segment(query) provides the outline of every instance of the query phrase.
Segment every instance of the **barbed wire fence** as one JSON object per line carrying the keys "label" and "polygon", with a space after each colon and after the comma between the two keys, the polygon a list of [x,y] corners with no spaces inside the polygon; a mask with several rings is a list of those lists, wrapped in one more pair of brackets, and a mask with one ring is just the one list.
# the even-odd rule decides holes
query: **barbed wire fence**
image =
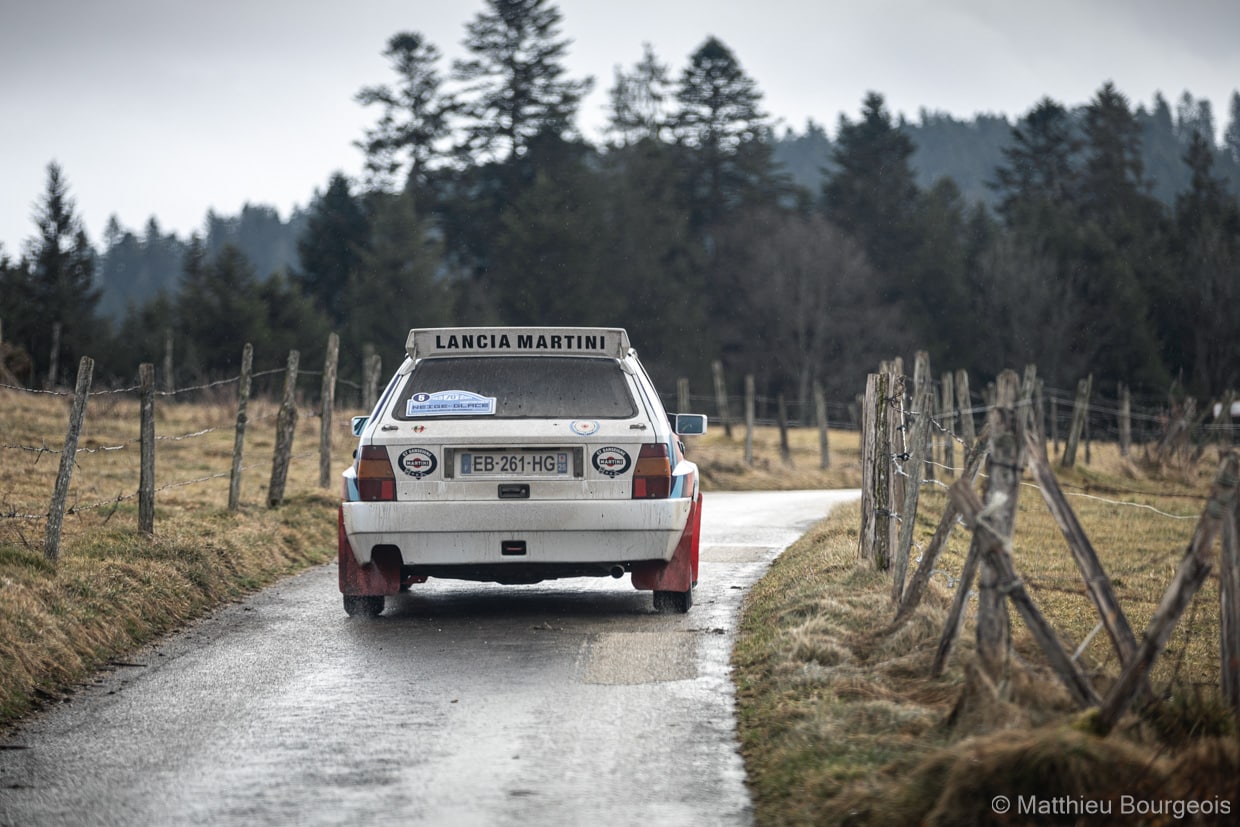
{"label": "barbed wire fence", "polygon": [[[277,442],[272,454],[272,473],[268,488],[267,506],[273,508],[282,503],[289,464],[319,457],[319,486],[329,488],[334,435],[332,415],[338,383],[359,392],[363,405],[374,406],[382,360],[369,349],[365,358],[366,371],[361,385],[336,377],[340,341],[335,333],[330,334],[323,371],[299,371],[299,352],[291,351],[285,366],[252,372],[252,345],[244,345],[241,373],[231,377],[174,388],[156,389],[153,364],[139,366],[139,385],[91,391],[94,363],[89,357],[82,357],[74,390],[34,389],[0,383],[0,393],[63,398],[70,403],[69,427],[62,441],[43,436],[34,441],[3,440],[0,451],[30,457],[32,467],[49,458],[59,463],[56,480],[45,511],[0,501],[0,522],[44,524],[43,554],[54,565],[59,557],[64,517],[92,512],[104,513],[101,524],[106,524],[124,503],[138,501],[137,530],[148,534],[153,532],[155,497],[161,493],[229,478],[229,511],[236,511],[240,505],[239,493],[242,476],[259,468],[262,462],[245,462],[245,434],[248,426],[275,421]],[[155,485],[156,446],[192,443],[230,429],[235,433],[230,468]],[[234,388],[237,402],[235,423],[231,425],[214,425],[181,433],[155,433],[155,404],[158,399],[173,402],[191,398],[212,400],[221,390]],[[82,471],[80,460],[97,454],[129,453],[136,449],[139,455],[137,486],[128,472],[117,495],[86,502],[79,501],[81,485],[71,489],[74,473]],[[115,400],[134,400],[139,402],[139,436],[110,444],[78,447],[89,399],[109,401],[105,408],[113,408]],[[283,376],[283,393],[277,409],[255,416],[247,409],[254,379]],[[298,419],[320,419],[318,449],[292,453],[293,439]],[[298,401],[308,394],[298,392],[298,380],[321,379],[317,406],[310,407]],[[25,540],[25,530],[17,533]]]}
{"label": "barbed wire fence", "polygon": [[[1190,399],[1153,412],[1140,412],[1122,385],[1118,398],[1090,405],[1091,380],[1083,380],[1076,395],[1045,394],[1032,365],[1022,379],[1009,370],[983,393],[983,405],[952,409],[950,391],[934,400],[926,354],[919,352],[913,378],[905,376],[899,359],[868,376],[862,416],[862,511],[858,555],[892,574],[893,633],[911,618],[933,576],[941,576],[954,595],[931,671],[940,674],[959,634],[967,606],[974,606],[978,662],[995,687],[1006,687],[1013,655],[1007,605],[1015,608],[1056,674],[1081,707],[1098,707],[1101,726],[1108,730],[1132,703],[1153,698],[1149,673],[1174,633],[1182,635],[1164,696],[1177,687],[1188,646],[1201,638],[1218,640],[1221,654],[1218,685],[1227,703],[1240,715],[1240,573],[1235,540],[1237,467],[1231,393],[1201,414]],[[1061,467],[1073,467],[1077,447],[1087,446],[1101,432],[1126,455],[1140,445],[1145,463],[1200,462],[1208,445],[1219,447],[1220,467],[1209,494],[1175,493],[1190,513],[1176,514],[1140,501],[1141,490],[1115,491],[1111,497],[1062,489],[1050,465],[1055,455]],[[1110,555],[1106,571],[1067,498],[1085,498],[1119,509],[1140,509],[1166,521],[1196,521],[1187,552],[1181,547],[1143,557]],[[1036,562],[1046,570],[1017,569],[1012,554],[1019,490],[1037,489],[1067,542],[1071,556],[1039,555]],[[1115,582],[1148,581],[1166,573],[1172,579],[1140,639],[1133,631],[1116,596]],[[949,497],[931,540],[924,547],[912,540],[921,488],[941,487]],[[1093,675],[1118,662],[1121,677],[1101,696],[1081,665],[1083,653],[1104,629],[1113,644]],[[1062,611],[1068,600],[1086,600],[1097,621],[1076,645],[1046,606]],[[941,554],[958,524],[973,531],[968,553],[959,571],[941,567]],[[1214,568],[1219,574],[1219,611],[1201,610],[1201,588]],[[970,426],[976,414],[985,415],[985,426],[975,435]],[[1061,426],[1066,429],[1062,453],[1056,444]],[[974,489],[977,479],[983,479],[984,501]],[[972,400],[965,387],[955,400]],[[1221,537],[1221,553],[1213,553],[1214,541]],[[908,564],[917,566],[906,586]],[[964,464],[951,460],[958,448]]]}

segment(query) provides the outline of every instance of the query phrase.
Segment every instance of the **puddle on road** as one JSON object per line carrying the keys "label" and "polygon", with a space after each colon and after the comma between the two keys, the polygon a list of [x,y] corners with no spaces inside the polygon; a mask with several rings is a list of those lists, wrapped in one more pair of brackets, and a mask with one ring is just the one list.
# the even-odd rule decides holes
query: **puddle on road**
{"label": "puddle on road", "polygon": [[583,660],[581,679],[582,683],[617,685],[630,685],[693,679],[697,677],[697,637],[695,632],[679,631],[675,632],[627,632],[602,634],[589,644]]}

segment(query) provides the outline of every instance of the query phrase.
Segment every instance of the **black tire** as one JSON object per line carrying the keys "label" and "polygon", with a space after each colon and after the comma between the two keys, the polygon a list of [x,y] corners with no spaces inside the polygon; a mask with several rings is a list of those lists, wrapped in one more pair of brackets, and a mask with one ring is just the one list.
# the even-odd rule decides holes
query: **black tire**
{"label": "black tire", "polygon": [[660,613],[687,613],[692,605],[692,589],[684,591],[654,591],[654,609]]}
{"label": "black tire", "polygon": [[346,595],[343,598],[344,610],[348,616],[375,617],[381,614],[384,608],[385,599],[383,595],[373,596]]}

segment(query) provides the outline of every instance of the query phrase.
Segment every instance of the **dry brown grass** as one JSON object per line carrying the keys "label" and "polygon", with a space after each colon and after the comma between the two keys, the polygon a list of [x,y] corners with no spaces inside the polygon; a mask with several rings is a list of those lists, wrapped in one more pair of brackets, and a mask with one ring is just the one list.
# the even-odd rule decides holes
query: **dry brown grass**
{"label": "dry brown grass", "polygon": [[[930,666],[970,536],[959,526],[937,568],[928,597],[909,623],[893,632],[889,577],[857,559],[858,507],[838,511],[783,555],[749,595],[734,660],[740,697],[741,737],[760,824],[994,824],[989,802],[994,795],[1138,796],[1229,796],[1237,813],[1235,722],[1218,698],[1218,579],[1211,579],[1187,612],[1153,671],[1154,688],[1164,701],[1128,719],[1107,739],[1091,734],[1014,611],[1012,617],[1016,657],[1010,686],[997,688],[973,668],[972,623],[968,623],[942,678],[930,678]],[[1129,621],[1139,636],[1164,593],[1198,518],[1217,463],[1173,469],[1169,480],[1119,456],[1112,446],[1094,446],[1090,463],[1058,476],[1113,582]],[[1098,620],[1062,537],[1034,486],[1022,486],[1015,542],[1016,568],[1071,653],[1093,630]],[[1119,669],[1104,632],[1082,651],[1080,662],[1101,693],[1106,691]],[[927,544],[947,500],[940,487],[926,486],[918,514],[915,544]]]}
{"label": "dry brown grass", "polygon": [[[274,405],[260,400],[250,404],[240,511],[226,511],[234,434],[235,403],[183,404],[156,402],[156,529],[151,537],[137,531],[137,490],[139,474],[139,419],[137,401],[117,395],[97,395],[89,400],[70,491],[58,564],[44,561],[45,516],[58,468],[70,402],[64,397],[0,390],[0,532],[0,726],[13,720],[41,701],[58,698],[97,669],[159,635],[292,571],[330,559],[334,555],[337,488],[318,488],[319,419],[302,416],[283,505],[273,510],[265,506],[274,442]],[[340,471],[350,459],[353,445],[346,414],[335,419],[333,470]]]}

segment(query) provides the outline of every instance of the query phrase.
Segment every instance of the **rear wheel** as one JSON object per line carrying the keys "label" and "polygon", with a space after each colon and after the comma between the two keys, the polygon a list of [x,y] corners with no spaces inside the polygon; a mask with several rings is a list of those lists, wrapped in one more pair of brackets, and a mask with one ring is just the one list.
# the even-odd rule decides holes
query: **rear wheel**
{"label": "rear wheel", "polygon": [[684,591],[671,591],[655,590],[653,595],[654,609],[660,613],[687,613],[692,605],[692,589]]}
{"label": "rear wheel", "polygon": [[343,598],[344,610],[348,616],[375,617],[382,613],[385,601],[384,596],[362,596],[345,594]]}

